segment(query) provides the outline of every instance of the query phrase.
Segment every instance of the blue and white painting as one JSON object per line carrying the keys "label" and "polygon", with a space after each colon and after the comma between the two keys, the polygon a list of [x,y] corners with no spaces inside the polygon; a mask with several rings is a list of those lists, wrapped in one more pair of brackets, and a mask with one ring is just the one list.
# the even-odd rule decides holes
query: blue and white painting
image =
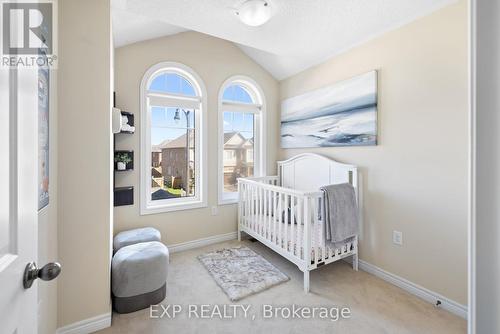
{"label": "blue and white painting", "polygon": [[377,71],[372,71],[365,74],[301,95],[287,99],[282,102],[281,115],[281,148],[298,148],[344,146],[377,145]]}

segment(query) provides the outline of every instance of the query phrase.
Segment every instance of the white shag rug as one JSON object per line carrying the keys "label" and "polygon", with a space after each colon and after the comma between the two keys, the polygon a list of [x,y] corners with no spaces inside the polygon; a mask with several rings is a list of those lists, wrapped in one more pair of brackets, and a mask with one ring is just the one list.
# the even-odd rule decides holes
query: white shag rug
{"label": "white shag rug", "polygon": [[197,257],[213,277],[217,283],[228,296],[231,301],[237,301],[248,296],[262,291],[278,284],[288,281],[289,277],[284,274],[273,265],[252,250],[246,247],[239,247],[219,250],[201,255]]}

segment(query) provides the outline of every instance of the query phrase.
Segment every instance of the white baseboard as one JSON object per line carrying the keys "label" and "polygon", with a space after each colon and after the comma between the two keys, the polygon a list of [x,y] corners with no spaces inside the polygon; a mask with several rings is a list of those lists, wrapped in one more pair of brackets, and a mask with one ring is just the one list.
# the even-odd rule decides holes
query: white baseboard
{"label": "white baseboard", "polygon": [[228,233],[195,240],[171,245],[167,245],[169,252],[172,253],[198,248],[217,243],[227,241],[233,240],[237,238],[237,232],[232,232]]}
{"label": "white baseboard", "polygon": [[440,307],[448,311],[465,319],[467,319],[467,312],[468,314],[467,306],[460,304],[437,293],[418,285],[403,278],[388,272],[376,266],[364,261],[359,260],[359,269],[374,275],[426,301],[435,305],[439,301],[441,302]]}
{"label": "white baseboard", "polygon": [[107,328],[111,326],[111,321],[112,315],[111,313],[108,313],[80,321],[57,329],[56,334],[89,334]]}

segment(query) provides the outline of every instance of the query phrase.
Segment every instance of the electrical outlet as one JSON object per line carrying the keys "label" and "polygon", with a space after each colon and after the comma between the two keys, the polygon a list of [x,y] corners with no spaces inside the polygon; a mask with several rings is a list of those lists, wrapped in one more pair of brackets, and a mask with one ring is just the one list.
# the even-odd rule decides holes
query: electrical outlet
{"label": "electrical outlet", "polygon": [[218,215],[218,207],[216,206],[212,206],[211,208],[211,212],[212,216],[214,216]]}
{"label": "electrical outlet", "polygon": [[402,246],[403,244],[403,236],[402,232],[394,230],[393,233],[393,242],[394,244]]}

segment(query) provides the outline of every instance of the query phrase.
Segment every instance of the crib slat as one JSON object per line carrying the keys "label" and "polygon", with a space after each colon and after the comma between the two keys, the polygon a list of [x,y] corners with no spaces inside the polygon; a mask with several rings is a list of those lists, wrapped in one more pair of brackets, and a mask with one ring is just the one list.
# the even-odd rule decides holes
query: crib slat
{"label": "crib slat", "polygon": [[247,185],[244,183],[241,184],[242,190],[242,194],[241,194],[243,202],[242,221],[244,226],[246,227],[246,223],[247,209],[246,211],[247,197],[246,191]]}
{"label": "crib slat", "polygon": [[252,231],[254,228],[254,218],[255,220],[254,213],[254,207],[255,203],[254,198],[254,192],[253,185],[249,187],[249,211],[250,217],[249,226]]}
{"label": "crib slat", "polygon": [[271,229],[272,210],[272,191],[270,190],[268,190],[268,213],[267,220],[268,230],[267,239],[271,240],[271,234],[272,236]]}
{"label": "crib slat", "polygon": [[304,209],[303,213],[304,229],[304,239],[303,243],[304,247],[304,260],[305,266],[304,270],[308,270],[311,263],[310,264],[311,256],[311,233],[310,208],[310,201],[308,197],[304,198]]}
{"label": "crib slat", "polygon": [[256,225],[257,227],[256,220],[257,217],[256,212],[257,207],[256,196],[256,191],[255,186],[252,186],[252,191],[251,189],[252,195],[252,230],[256,231]]}
{"label": "crib slat", "polygon": [[296,218],[295,211],[294,213],[295,207],[296,198],[293,194],[290,197],[290,234],[291,246],[290,244],[292,254],[295,254],[296,240],[296,234],[295,232],[296,228],[295,224]]}
{"label": "crib slat", "polygon": [[262,189],[262,235],[265,239],[266,238],[267,228],[267,224],[266,226],[267,220],[267,196],[267,191],[264,189]]}
{"label": "crib slat", "polygon": [[249,215],[249,188],[248,184],[245,184],[244,192],[245,196],[245,200],[244,207],[245,205],[244,213],[244,217],[245,227],[249,227],[248,221]]}
{"label": "crib slat", "polygon": [[262,235],[263,223],[262,225],[263,211],[263,202],[262,193],[263,189],[259,187],[258,190],[258,194],[259,212],[259,221],[258,219],[259,225],[259,229],[258,233],[261,235]]}
{"label": "crib slat", "polygon": [[268,197],[268,191],[265,189],[263,189],[264,201],[264,216],[262,222],[262,224],[264,228],[264,238],[268,239],[267,238],[267,232],[269,231],[268,226],[268,221],[269,211],[267,195]]}
{"label": "crib slat", "polygon": [[303,222],[302,218],[303,202],[303,198],[299,196],[298,201],[297,208],[296,208],[298,216],[298,223],[297,227],[298,231],[297,244],[297,250],[298,254],[297,254],[299,258],[303,259],[303,249],[302,251],[303,243],[302,245],[303,237]]}
{"label": "crib slat", "polygon": [[250,230],[252,228],[251,223],[252,222],[251,217],[252,217],[251,206],[252,201],[251,200],[251,191],[250,186],[247,186],[247,191],[246,189],[247,197],[247,211],[246,218],[247,222],[247,226]]}
{"label": "crib slat", "polygon": [[245,215],[246,215],[245,211],[246,197],[245,192],[246,184],[242,183],[238,186],[240,186],[240,206],[241,210],[239,214],[240,220],[240,224],[244,226],[245,226]]}
{"label": "crib slat", "polygon": [[257,204],[256,199],[256,189],[254,185],[252,185],[251,190],[251,194],[252,200],[251,204],[252,206],[251,211],[252,209],[252,228],[255,232],[257,224],[256,223],[257,216],[256,215]]}
{"label": "crib slat", "polygon": [[243,221],[244,215],[244,184],[242,184],[238,183],[238,193],[239,197],[238,204],[238,220],[239,228],[243,225],[244,219]]}
{"label": "crib slat", "polygon": [[289,195],[287,194],[285,194],[285,201],[284,208],[285,212],[284,227],[284,240],[285,238],[284,247],[287,251],[288,249],[288,230],[289,214],[288,210],[289,206]]}
{"label": "crib slat", "polygon": [[273,242],[276,244],[277,240],[277,233],[276,235],[277,229],[277,220],[276,222],[277,216],[277,203],[276,197],[277,199],[277,192],[276,194],[273,190],[273,213],[272,217],[273,225],[273,234],[271,240]]}
{"label": "crib slat", "polygon": [[257,206],[257,232],[260,236],[262,227],[261,221],[262,217],[262,205],[261,194],[262,188],[258,187],[256,188]]}
{"label": "crib slat", "polygon": [[257,223],[258,221],[258,229],[257,233],[260,234],[262,234],[262,192],[262,188],[258,187],[257,190],[257,199],[258,207],[257,211],[258,217]]}
{"label": "crib slat", "polygon": [[267,190],[264,190],[263,192],[264,210],[263,223],[263,227],[264,233],[263,231],[263,235],[267,240],[267,236],[269,233],[268,221],[269,217],[268,218],[269,213],[269,209],[266,203],[267,202],[268,194]]}
{"label": "crib slat", "polygon": [[282,204],[282,194],[280,193],[278,193],[278,236],[278,246],[281,247],[282,247],[282,219],[283,215],[282,214],[282,209],[283,205]]}
{"label": "crib slat", "polygon": [[319,261],[320,257],[319,258],[320,245],[320,241],[317,234],[318,230],[318,226],[319,224],[317,212],[318,212],[318,208],[316,199],[312,199],[313,204],[313,208],[312,212],[314,225],[313,231],[314,235],[313,241],[314,239],[314,251],[315,257],[314,261],[316,265]]}
{"label": "crib slat", "polygon": [[268,232],[267,223],[268,212],[267,201],[267,190],[265,189],[263,189],[263,204],[264,208],[263,223],[263,235],[267,240],[267,230]]}
{"label": "crib slat", "polygon": [[258,234],[262,234],[262,226],[261,222],[262,218],[262,207],[261,209],[262,203],[262,198],[260,194],[262,192],[262,188],[258,187],[255,189],[257,190],[255,195],[257,196],[257,232]]}

